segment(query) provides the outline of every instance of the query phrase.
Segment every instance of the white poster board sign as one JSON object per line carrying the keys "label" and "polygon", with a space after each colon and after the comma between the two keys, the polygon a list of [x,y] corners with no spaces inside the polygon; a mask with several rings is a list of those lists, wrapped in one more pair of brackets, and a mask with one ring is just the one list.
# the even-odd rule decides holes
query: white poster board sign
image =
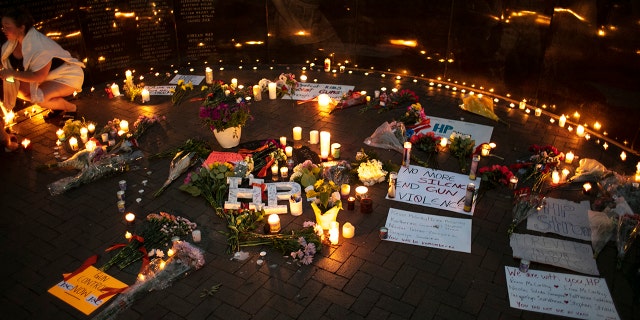
{"label": "white poster board sign", "polygon": [[398,242],[441,249],[471,253],[471,228],[472,224],[471,219],[464,218],[452,218],[412,212],[391,208],[390,207],[385,226],[388,228],[388,236],[387,240]]}
{"label": "white poster board sign", "polygon": [[547,198],[546,203],[543,209],[529,216],[527,220],[527,229],[544,233],[552,233],[571,238],[588,241],[591,241],[591,230],[589,220],[588,212],[590,208],[590,202],[585,200],[578,203],[563,199]]}
{"label": "white poster board sign", "polygon": [[605,279],[575,275],[534,270],[530,270],[526,273],[521,272],[516,268],[505,266],[506,279],[510,303],[511,307],[519,309],[581,319],[600,319],[613,320],[620,319],[607,286]]}
{"label": "white poster board sign", "polygon": [[180,80],[184,80],[185,84],[191,82],[194,86],[199,84],[204,80],[205,76],[197,75],[187,75],[177,74],[170,80],[169,84],[177,84]]}
{"label": "white poster board sign", "polygon": [[600,275],[597,266],[596,261],[593,257],[593,252],[591,246],[586,244],[576,242],[544,237],[535,236],[526,234],[520,234],[514,233],[511,237],[510,242],[513,252],[514,257],[551,265],[591,275]]}
{"label": "white poster board sign", "polygon": [[437,136],[449,138],[452,133],[455,132],[465,135],[470,135],[475,142],[477,146],[483,143],[487,143],[491,142],[493,127],[489,126],[472,123],[429,116],[430,122],[430,126],[419,130],[415,133],[421,133],[425,134],[428,132],[432,132]]}
{"label": "white poster board sign", "polygon": [[145,86],[145,88],[149,91],[150,95],[156,95],[169,96],[173,95],[173,92],[170,92],[177,86],[173,85],[167,85],[163,86]]}
{"label": "white poster board sign", "polygon": [[[463,211],[467,185],[471,181],[468,175],[464,175],[455,173],[417,166],[410,165],[409,167],[401,167],[398,173],[396,195],[392,200],[430,207],[461,213],[467,215],[472,215],[475,207],[475,201],[470,212]],[[476,190],[480,185],[479,181],[473,181],[476,185]]]}
{"label": "white poster board sign", "polygon": [[354,86],[349,85],[329,84],[310,83],[302,82],[298,82],[298,85],[293,95],[284,95],[281,99],[302,100],[309,100],[315,98],[319,95],[324,93],[328,95],[335,100],[340,100],[343,95],[354,89]]}

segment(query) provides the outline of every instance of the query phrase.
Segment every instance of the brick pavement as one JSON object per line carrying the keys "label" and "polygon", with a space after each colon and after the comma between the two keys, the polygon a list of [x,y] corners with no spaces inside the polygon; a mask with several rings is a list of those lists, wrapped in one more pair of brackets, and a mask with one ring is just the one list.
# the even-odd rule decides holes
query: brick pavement
{"label": "brick pavement", "polygon": [[[61,279],[61,274],[75,269],[87,258],[122,240],[126,228],[117,210],[115,193],[120,179],[128,180],[127,208],[141,215],[162,210],[194,220],[203,232],[203,241],[198,245],[206,251],[206,265],[164,290],[149,293],[121,315],[121,319],[513,319],[554,319],[558,317],[510,308],[505,281],[504,266],[516,266],[506,234],[511,218],[511,203],[507,192],[492,191],[477,205],[473,218],[471,254],[383,241],[378,238],[378,228],[384,225],[389,207],[444,216],[461,217],[450,212],[385,200],[386,183],[369,188],[374,200],[373,214],[345,211],[339,213],[338,222],[350,221],[357,229],[353,239],[340,239],[340,245],[324,247],[311,266],[297,267],[270,249],[262,266],[256,264],[258,248],[250,248],[251,257],[244,261],[232,261],[225,251],[226,239],[219,232],[226,227],[202,198],[194,198],[178,189],[180,179],[158,198],[151,197],[168,175],[168,159],[143,159],[127,172],[91,183],[57,196],[51,196],[46,189],[47,184],[73,173],[65,170],[35,171],[37,165],[53,161],[56,123],[43,122],[41,109],[32,119],[21,118],[14,129],[20,136],[29,138],[33,145],[31,150],[1,154],[0,159],[3,184],[0,242],[4,280],[0,297],[3,317],[14,319],[84,319],[88,317],[49,294],[47,290]],[[458,109],[459,97],[444,89],[429,88],[425,80],[401,79],[396,85],[416,91],[428,115],[494,126],[493,139],[498,145],[495,153],[505,158],[503,162],[495,158],[483,159],[480,164],[511,163],[528,155],[529,144],[553,144],[561,150],[570,149],[582,157],[592,158],[619,172],[632,173],[636,159],[622,163],[614,151],[606,152],[591,141],[580,139],[548,121],[548,117],[539,118],[500,106],[496,113],[511,125],[499,124]],[[334,140],[341,143],[343,158],[353,159],[359,148],[365,147],[363,140],[383,122],[400,116],[405,110],[360,113],[358,107],[338,111],[330,115],[312,103],[297,106],[292,101],[266,99],[251,106],[255,119],[242,130],[242,142],[290,135],[292,126],[301,126],[305,135],[312,129],[330,131]],[[138,115],[164,114],[167,119],[162,126],[152,127],[139,141],[146,156],[180,144],[188,138],[205,137],[217,151],[221,149],[197,118],[198,102],[186,102],[178,106],[171,105],[168,98],[153,96],[151,102],[144,105],[128,102],[125,98],[108,99],[100,86],[92,93],[88,88],[75,99],[81,116],[101,124],[113,118],[127,119],[132,123]],[[598,266],[609,287],[621,319],[638,319],[638,303],[634,301],[629,278],[638,262],[637,245],[620,272],[615,269],[615,248],[611,242],[598,258]],[[321,83],[352,84],[359,90],[372,91],[383,86],[392,88],[396,80],[358,72],[333,75],[310,71],[309,77]],[[252,84],[263,78],[273,79],[289,68],[279,67],[274,69],[260,68],[216,72],[217,79],[239,78],[241,83]],[[301,225],[304,220],[314,220],[311,208],[305,203],[303,216],[281,216],[284,229]],[[128,284],[135,282],[136,268],[110,269],[109,273]],[[442,170],[456,171],[458,163],[447,155],[440,155],[438,160]],[[400,163],[401,155],[390,150],[374,149],[381,159]],[[200,298],[200,292],[218,283],[223,285],[213,297]],[[533,263],[532,269],[573,273],[567,270]],[[137,197],[143,198],[139,206],[132,199]],[[109,257],[103,254],[98,266]]]}

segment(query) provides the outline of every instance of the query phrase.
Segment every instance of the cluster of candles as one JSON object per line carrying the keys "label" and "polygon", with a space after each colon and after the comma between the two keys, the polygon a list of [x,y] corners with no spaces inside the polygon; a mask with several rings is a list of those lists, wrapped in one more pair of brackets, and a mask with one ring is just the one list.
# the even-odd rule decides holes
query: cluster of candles
{"label": "cluster of candles", "polygon": [[[330,225],[328,232],[329,232],[329,240],[333,246],[339,244],[340,227],[340,223],[336,221],[332,221]],[[281,232],[281,222],[280,218],[278,214],[273,213],[269,215],[267,221],[269,228],[269,232],[273,234]],[[343,238],[353,238],[355,234],[355,227],[350,222],[346,222],[342,227],[342,234]]]}

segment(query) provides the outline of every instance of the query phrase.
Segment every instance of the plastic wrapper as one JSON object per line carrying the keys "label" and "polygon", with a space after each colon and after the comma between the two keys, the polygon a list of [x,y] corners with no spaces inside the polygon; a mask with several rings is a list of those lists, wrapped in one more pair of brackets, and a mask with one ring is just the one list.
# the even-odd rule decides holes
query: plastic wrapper
{"label": "plastic wrapper", "polygon": [[82,169],[79,173],[74,176],[66,177],[58,180],[48,185],[47,187],[51,195],[59,195],[64,193],[83,184],[86,184],[107,176],[121,172],[127,171],[127,169],[131,163],[142,158],[144,154],[139,149],[128,153],[109,156],[110,157],[104,157],[97,161],[90,164]]}
{"label": "plastic wrapper", "polygon": [[613,211],[609,210],[602,212],[589,210],[588,214],[591,232],[591,240],[594,253],[594,257],[597,257],[606,244],[610,241],[616,231],[617,221],[617,215]]}
{"label": "plastic wrapper", "polygon": [[327,180],[332,181],[339,186],[343,184],[349,184],[351,167],[349,163],[343,160],[334,165],[324,169],[323,174],[323,179]]}
{"label": "plastic wrapper", "polygon": [[620,268],[623,260],[628,250],[631,246],[637,235],[640,230],[640,215],[625,214],[627,215],[620,216],[618,219],[616,234],[616,245],[618,253],[618,268]]}
{"label": "plastic wrapper", "polygon": [[387,149],[391,149],[403,154],[405,138],[405,128],[403,122],[386,122],[379,126],[371,136],[365,139],[364,143],[370,146]]}
{"label": "plastic wrapper", "polygon": [[578,182],[583,181],[597,181],[601,179],[610,172],[607,168],[596,160],[587,158],[582,158],[584,159],[580,159],[578,168],[576,168],[574,176],[568,180]]}
{"label": "plastic wrapper", "polygon": [[483,96],[479,97],[478,95],[468,95],[463,98],[463,104],[459,106],[464,110],[471,112],[496,121],[500,120],[498,116],[494,112],[493,100],[491,98]]}
{"label": "plastic wrapper", "polygon": [[116,319],[120,313],[128,308],[137,300],[141,299],[149,292],[156,290],[162,290],[172,285],[175,280],[185,275],[192,270],[196,270],[202,267],[205,263],[203,250],[187,242],[181,241],[176,241],[173,245],[173,249],[175,254],[165,261],[161,259],[154,259],[138,276],[137,282],[124,291],[116,298],[102,311],[93,318],[97,320]]}

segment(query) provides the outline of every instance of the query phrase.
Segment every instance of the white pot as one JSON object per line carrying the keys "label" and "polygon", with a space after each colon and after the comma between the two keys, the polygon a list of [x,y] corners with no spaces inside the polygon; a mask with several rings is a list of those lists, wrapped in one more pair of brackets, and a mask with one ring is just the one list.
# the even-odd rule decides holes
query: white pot
{"label": "white pot", "polygon": [[214,129],[213,132],[216,139],[222,148],[231,148],[236,146],[239,144],[241,135],[241,127],[232,127],[219,131]]}

